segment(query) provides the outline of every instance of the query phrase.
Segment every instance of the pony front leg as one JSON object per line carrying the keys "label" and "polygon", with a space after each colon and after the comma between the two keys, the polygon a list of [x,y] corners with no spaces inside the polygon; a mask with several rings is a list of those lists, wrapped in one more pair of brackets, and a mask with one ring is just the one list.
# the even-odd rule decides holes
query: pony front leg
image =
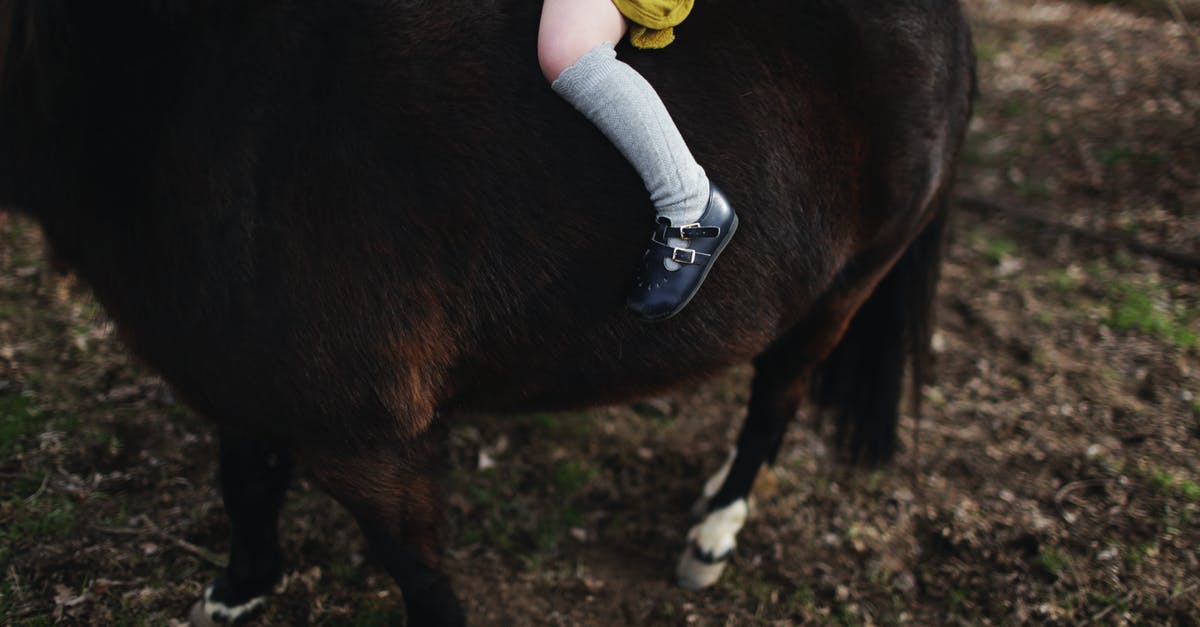
{"label": "pony front leg", "polygon": [[205,588],[203,598],[193,607],[189,620],[198,627],[237,624],[251,619],[262,611],[266,598],[282,574],[282,559],[278,538],[278,516],[291,475],[292,465],[290,453],[266,443],[242,439],[228,434],[220,434],[219,479],[224,505],[232,525],[232,539],[228,566],[225,572]]}

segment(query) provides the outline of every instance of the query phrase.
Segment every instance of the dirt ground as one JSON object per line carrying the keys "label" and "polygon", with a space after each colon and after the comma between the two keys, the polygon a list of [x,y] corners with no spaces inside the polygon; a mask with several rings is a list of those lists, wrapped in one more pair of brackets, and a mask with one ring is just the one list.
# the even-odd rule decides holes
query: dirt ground
{"label": "dirt ground", "polygon": [[[450,569],[475,625],[619,625],[1143,623],[1191,625],[1200,622],[1200,217],[1200,10],[1175,0],[1124,3],[972,0],[966,2],[975,28],[982,91],[961,170],[958,203],[938,307],[936,383],[927,387],[924,417],[901,422],[903,449],[894,465],[868,472],[837,466],[813,420],[799,419],[743,533],[733,565],[713,589],[693,594],[673,585],[673,569],[702,479],[719,465],[743,415],[749,370],[735,369],[698,397],[664,399],[578,414],[468,419],[452,429]],[[175,401],[168,387],[125,354],[84,288],[43,268],[39,234],[24,220],[0,216],[0,624],[178,624],[224,558],[227,526],[215,485],[215,444],[205,424]],[[403,620],[397,590],[368,555],[350,517],[302,480],[293,491],[281,524],[290,575],[262,624],[383,625]]]}

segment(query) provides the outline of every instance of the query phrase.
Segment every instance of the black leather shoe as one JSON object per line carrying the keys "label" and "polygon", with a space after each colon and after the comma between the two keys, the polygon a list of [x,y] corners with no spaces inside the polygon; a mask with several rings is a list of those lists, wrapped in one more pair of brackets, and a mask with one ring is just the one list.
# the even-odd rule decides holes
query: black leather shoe
{"label": "black leather shoe", "polygon": [[[650,246],[643,256],[627,304],[638,316],[651,321],[664,320],[676,314],[689,303],[706,277],[718,255],[724,250],[738,226],[738,219],[728,201],[716,186],[710,184],[710,195],[705,211],[696,223],[675,226],[665,217],[659,216]],[[668,237],[687,241],[687,247],[677,248],[668,244]],[[673,271],[667,269],[663,263],[667,258],[682,266]]]}

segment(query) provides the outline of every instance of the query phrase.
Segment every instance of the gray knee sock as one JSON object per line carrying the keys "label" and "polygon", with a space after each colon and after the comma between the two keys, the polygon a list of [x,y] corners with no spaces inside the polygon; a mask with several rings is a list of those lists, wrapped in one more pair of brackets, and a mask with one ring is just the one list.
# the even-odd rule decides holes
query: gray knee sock
{"label": "gray knee sock", "polygon": [[615,145],[641,176],[659,214],[667,217],[676,225],[694,222],[706,208],[710,186],[705,172],[696,162],[656,92],[646,80],[628,65],[617,60],[613,43],[605,43],[596,47],[562,72],[552,84],[553,90],[579,110]]}

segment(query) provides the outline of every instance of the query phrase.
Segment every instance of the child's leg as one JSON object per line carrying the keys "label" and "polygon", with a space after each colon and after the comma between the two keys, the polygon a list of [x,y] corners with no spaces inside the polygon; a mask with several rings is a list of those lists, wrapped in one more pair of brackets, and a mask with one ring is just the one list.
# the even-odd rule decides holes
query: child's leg
{"label": "child's leg", "polygon": [[611,0],[544,0],[538,39],[539,62],[553,89],[599,128],[641,175],[658,214],[657,226],[637,272],[627,302],[630,308],[646,319],[659,320],[675,315],[690,301],[735,230],[738,220],[725,198],[709,182],[704,170],[697,164],[655,90],[634,69],[616,59],[614,47],[626,30],[626,22]]}
{"label": "child's leg", "polygon": [[694,222],[704,211],[709,195],[708,179],[691,154],[655,90],[632,68],[617,60],[612,45],[620,40],[626,29],[625,20],[611,0],[544,0],[539,32],[538,55],[543,72],[556,92],[579,110],[603,132],[631,163],[641,176],[660,215],[666,216],[676,225]]}

